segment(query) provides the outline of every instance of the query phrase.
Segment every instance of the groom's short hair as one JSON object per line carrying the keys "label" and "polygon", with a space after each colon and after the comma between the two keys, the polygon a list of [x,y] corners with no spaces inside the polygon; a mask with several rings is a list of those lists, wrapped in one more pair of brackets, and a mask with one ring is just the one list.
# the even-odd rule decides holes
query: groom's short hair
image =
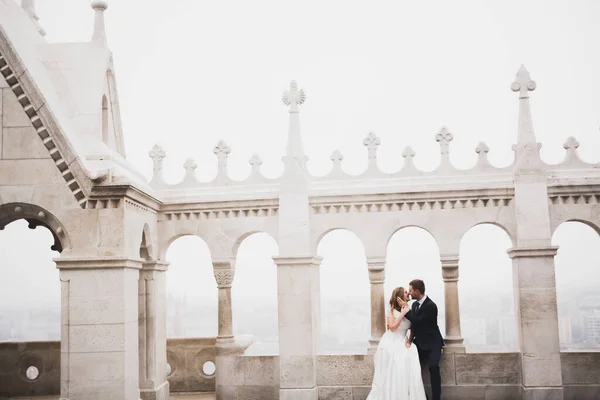
{"label": "groom's short hair", "polygon": [[424,280],[417,279],[413,279],[409,284],[411,287],[412,285],[413,290],[417,290],[420,291],[421,294],[425,294],[425,285],[423,281]]}

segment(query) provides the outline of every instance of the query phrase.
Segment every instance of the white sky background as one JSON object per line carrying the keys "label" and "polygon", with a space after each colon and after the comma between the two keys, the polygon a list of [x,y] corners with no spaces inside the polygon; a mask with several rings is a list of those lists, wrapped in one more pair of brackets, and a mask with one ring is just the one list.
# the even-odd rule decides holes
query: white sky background
{"label": "white sky background", "polygon": [[[304,143],[311,172],[320,176],[330,171],[332,150],[342,150],[344,170],[357,174],[367,167],[367,153],[361,141],[371,130],[381,137],[378,162],[383,171],[397,171],[402,164],[401,151],[409,144],[416,152],[415,163],[420,169],[433,170],[439,161],[439,147],[433,137],[443,125],[454,134],[450,157],[458,168],[468,168],[476,162],[475,146],[482,140],[490,147],[489,159],[496,165],[508,165],[512,159],[511,145],[516,142],[518,101],[510,86],[521,63],[525,64],[538,86],[530,97],[537,140],[543,143],[542,156],[549,163],[559,163],[565,155],[562,145],[569,135],[577,138],[582,159],[600,163],[600,3],[596,1],[430,1],[426,2],[374,1],[185,1],[111,0],[105,17],[108,40],[114,56],[128,160],[150,179],[153,170],[147,153],[156,142],[167,150],[164,171],[168,183],[183,179],[185,158],[196,158],[198,179],[206,182],[215,176],[218,163],[211,149],[222,138],[232,147],[228,167],[233,179],[242,179],[251,171],[248,161],[254,152],[261,156],[266,177],[282,173],[288,114],[280,98],[292,78],[308,93],[300,115]],[[47,250],[34,248],[41,233],[11,234],[16,225],[0,233],[1,272],[11,271],[0,283],[0,303],[12,302],[17,292],[24,302],[59,301],[58,272],[52,268]],[[482,226],[467,233],[461,249],[461,298],[466,291],[512,293],[512,267],[505,253],[511,242],[498,228]],[[431,297],[443,305],[443,289],[436,243],[423,231],[414,230],[397,233],[390,246],[385,299],[392,288],[420,276],[429,284]],[[322,297],[357,294],[368,308],[369,287],[363,251],[356,238],[344,232],[334,232],[324,239],[319,250],[323,260]],[[591,228],[563,225],[553,240],[562,247],[556,260],[559,290],[583,283],[600,286],[600,242]],[[234,286],[234,312],[240,312],[240,299],[264,296],[276,299],[276,271],[270,257],[278,251],[275,243],[263,235],[251,237],[240,249]],[[168,275],[169,292],[207,295],[216,305],[216,291],[207,250],[194,238],[182,238],[173,244],[168,255],[172,265]],[[50,42],[73,42],[90,40],[94,15],[87,0],[36,0],[37,10]]]}

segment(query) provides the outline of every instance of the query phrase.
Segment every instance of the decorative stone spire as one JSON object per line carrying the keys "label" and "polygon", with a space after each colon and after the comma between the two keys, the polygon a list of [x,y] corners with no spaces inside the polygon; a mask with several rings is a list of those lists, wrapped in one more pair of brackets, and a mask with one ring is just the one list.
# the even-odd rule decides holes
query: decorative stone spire
{"label": "decorative stone spire", "polygon": [[578,154],[578,149],[580,144],[573,136],[569,136],[563,145],[563,147],[566,151],[566,154],[564,162],[566,164],[581,163],[581,160]]}
{"label": "decorative stone spire", "polygon": [[254,175],[259,176],[260,174],[261,166],[263,162],[261,158],[256,154],[253,154],[250,159],[249,163],[251,166],[251,174]]}
{"label": "decorative stone spire", "polygon": [[40,26],[39,21],[39,17],[36,12],[35,7],[35,0],[22,0],[21,7],[26,11],[28,15],[32,20],[37,30],[40,34],[40,35],[44,36],[46,35],[46,31]]}
{"label": "decorative stone spire", "polygon": [[486,143],[482,142],[479,142],[475,150],[478,156],[478,158],[477,165],[481,166],[484,165],[489,165],[488,155],[489,151],[489,148]]}
{"label": "decorative stone spire", "polygon": [[441,159],[442,165],[450,163],[449,155],[449,151],[450,143],[453,139],[453,135],[446,127],[442,127],[435,137],[436,141],[440,144]]}
{"label": "decorative stone spire", "polygon": [[162,183],[163,181],[162,169],[163,165],[163,161],[166,156],[167,155],[165,151],[162,147],[158,145],[154,145],[150,152],[148,153],[153,162],[153,177],[150,183]]}
{"label": "decorative stone spire", "polygon": [[183,165],[185,172],[184,182],[189,183],[193,183],[197,181],[196,178],[195,171],[198,165],[197,164],[194,159],[190,158],[187,158]]}
{"label": "decorative stone spire", "polygon": [[368,132],[370,133],[363,139],[363,145],[367,148],[368,152],[368,170],[373,170],[377,169],[377,150],[381,143],[381,139],[377,135],[372,132]]}
{"label": "decorative stone spire", "polygon": [[402,166],[401,172],[405,173],[414,171],[416,169],[414,165],[414,158],[416,154],[414,150],[411,146],[406,146],[402,153],[402,157],[404,158],[403,168]]}
{"label": "decorative stone spire", "polygon": [[214,148],[213,152],[217,157],[218,161],[218,165],[217,180],[227,180],[227,158],[231,151],[231,148],[227,145],[228,144],[221,139]]}
{"label": "decorative stone spire", "polygon": [[283,103],[287,106],[289,106],[289,128],[286,155],[286,159],[295,160],[302,170],[306,172],[306,165],[307,157],[305,156],[300,129],[299,116],[299,105],[303,104],[306,98],[306,94],[302,89],[298,89],[297,83],[295,81],[291,81],[290,88],[283,93],[282,98]]}
{"label": "decorative stone spire", "polygon": [[92,38],[92,42],[99,42],[105,44],[107,43],[105,25],[104,16],[104,12],[108,6],[107,1],[103,0],[93,0],[90,6],[94,9],[95,13],[94,28]]}
{"label": "decorative stone spire", "polygon": [[525,67],[522,65],[517,73],[515,81],[511,84],[511,90],[515,92],[519,92],[519,108],[517,144],[516,148],[517,166],[520,169],[524,168],[525,159],[529,168],[537,168],[541,162],[539,151],[540,147],[537,142],[534,132],[529,100],[529,92],[535,90],[536,84],[531,78],[529,73]]}
{"label": "decorative stone spire", "polygon": [[333,163],[332,172],[332,174],[336,175],[340,175],[343,173],[342,166],[343,156],[339,149],[338,151],[337,149],[331,154],[330,158]]}

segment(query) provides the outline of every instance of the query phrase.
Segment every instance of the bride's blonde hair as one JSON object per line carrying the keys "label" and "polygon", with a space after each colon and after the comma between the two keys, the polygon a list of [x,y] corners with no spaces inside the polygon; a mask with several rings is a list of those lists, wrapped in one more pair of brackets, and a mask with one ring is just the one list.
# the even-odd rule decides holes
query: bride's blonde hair
{"label": "bride's blonde hair", "polygon": [[390,311],[397,310],[397,311],[401,311],[401,307],[398,302],[397,299],[399,297],[402,299],[406,298],[405,297],[405,289],[402,287],[397,287],[397,288],[393,290],[391,297],[389,301],[390,307]]}

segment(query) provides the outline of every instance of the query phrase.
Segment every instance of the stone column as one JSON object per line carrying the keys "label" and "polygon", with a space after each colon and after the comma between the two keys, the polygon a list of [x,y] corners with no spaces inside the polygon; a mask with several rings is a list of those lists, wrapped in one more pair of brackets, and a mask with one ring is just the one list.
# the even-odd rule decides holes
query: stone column
{"label": "stone column", "polygon": [[319,266],[322,258],[314,257],[273,257],[277,265],[278,289],[279,359],[280,387],[280,400],[314,400],[318,399],[317,376],[317,363],[318,343],[320,339],[320,283]]}
{"label": "stone column", "polygon": [[161,261],[143,262],[143,267],[140,273],[138,293],[139,297],[138,301],[139,313],[138,317],[139,325],[139,351],[140,393],[142,400],[169,400],[169,384],[167,380],[166,333],[166,271],[169,263]]}
{"label": "stone column", "polygon": [[441,256],[442,275],[444,283],[445,301],[445,324],[446,332],[444,352],[465,353],[464,339],[461,334],[460,315],[458,292],[459,264],[459,254],[453,254]]}
{"label": "stone column", "polygon": [[367,259],[371,296],[371,337],[369,341],[369,353],[373,353],[376,349],[382,336],[386,330],[386,308],[384,291],[385,271],[385,257],[373,257]]}
{"label": "stone column", "polygon": [[61,399],[77,400],[106,398],[111,399],[140,400],[138,341],[138,282],[143,260],[123,257],[83,258],[61,256],[54,260],[60,270],[61,290]]}
{"label": "stone column", "polygon": [[234,261],[230,260],[213,261],[213,270],[218,289],[218,331],[217,344],[229,343],[234,342],[232,312],[231,288],[234,277]]}
{"label": "stone column", "polygon": [[550,246],[541,247],[515,247],[508,251],[513,263],[513,279],[519,343],[522,355],[522,382],[525,394],[524,398],[563,399],[558,322],[556,292],[554,258],[558,248]]}

